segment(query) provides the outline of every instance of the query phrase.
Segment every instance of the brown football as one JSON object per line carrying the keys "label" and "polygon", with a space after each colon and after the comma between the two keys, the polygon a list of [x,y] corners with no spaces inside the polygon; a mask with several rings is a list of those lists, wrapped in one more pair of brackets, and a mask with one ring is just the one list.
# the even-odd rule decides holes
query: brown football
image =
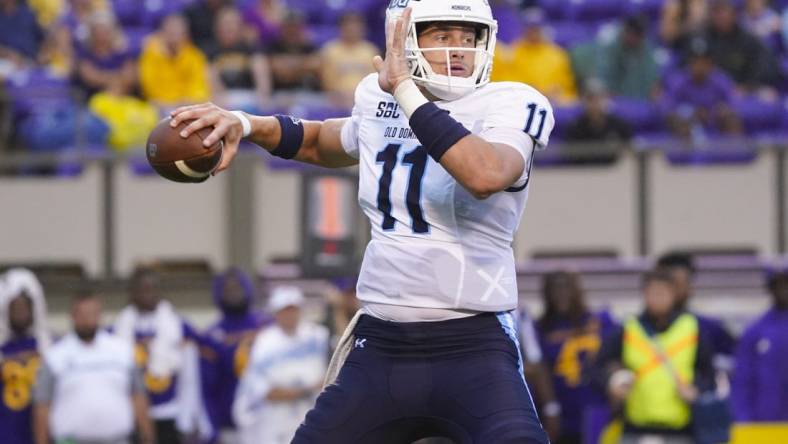
{"label": "brown football", "polygon": [[167,179],[177,182],[199,183],[207,180],[221,161],[222,157],[223,143],[222,139],[210,147],[203,146],[203,139],[211,133],[212,128],[204,128],[183,139],[179,133],[192,121],[184,121],[174,128],[170,127],[170,118],[165,118],[151,131],[146,146],[146,155],[150,164],[157,173]]}

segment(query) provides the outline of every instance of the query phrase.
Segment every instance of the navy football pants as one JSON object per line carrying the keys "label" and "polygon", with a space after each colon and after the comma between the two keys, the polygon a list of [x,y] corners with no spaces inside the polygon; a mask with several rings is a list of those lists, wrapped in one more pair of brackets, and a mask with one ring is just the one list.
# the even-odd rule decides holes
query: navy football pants
{"label": "navy football pants", "polygon": [[407,444],[425,437],[446,437],[458,444],[547,444],[548,440],[536,414],[531,397],[523,379],[521,363],[512,316],[508,313],[487,313],[466,318],[437,322],[393,323],[362,315],[354,331],[354,347],[340,371],[336,382],[323,391],[295,435],[293,444]]}

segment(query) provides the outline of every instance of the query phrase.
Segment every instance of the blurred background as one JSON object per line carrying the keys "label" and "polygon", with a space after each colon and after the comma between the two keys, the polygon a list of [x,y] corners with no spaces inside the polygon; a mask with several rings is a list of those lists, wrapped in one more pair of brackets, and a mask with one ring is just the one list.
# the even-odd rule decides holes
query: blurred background
{"label": "blurred background", "polygon": [[[207,101],[257,114],[286,113],[313,120],[349,115],[356,83],[372,71],[371,58],[382,50],[386,0],[0,0],[0,271],[16,267],[32,269],[43,286],[51,330],[57,335],[69,331],[69,297],[86,285],[103,295],[108,323],[129,300],[128,285],[133,271],[142,264],[156,269],[162,294],[197,331],[208,327],[220,316],[212,299],[212,279],[233,265],[251,277],[253,306],[264,311],[273,288],[293,284],[304,292],[307,317],[320,322],[345,308],[336,296],[350,288],[368,237],[368,225],[356,205],[356,171],[332,171],[282,161],[253,146],[244,146],[232,169],[197,186],[165,182],[148,166],[143,147],[150,129],[175,106]],[[735,337],[773,305],[767,280],[788,265],[788,158],[788,0],[489,0],[499,27],[492,81],[524,81],[548,96],[555,108],[556,126],[548,149],[537,154],[527,210],[514,244],[522,304],[536,320],[544,313],[545,274],[558,271],[573,272],[589,309],[609,311],[619,321],[641,310],[641,277],[662,256],[674,253],[690,262],[691,309],[715,318]]]}

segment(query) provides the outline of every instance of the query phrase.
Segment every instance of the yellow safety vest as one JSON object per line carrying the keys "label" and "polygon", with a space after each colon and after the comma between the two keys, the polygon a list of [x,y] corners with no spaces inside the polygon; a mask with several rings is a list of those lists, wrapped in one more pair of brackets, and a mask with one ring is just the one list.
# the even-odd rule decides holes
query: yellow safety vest
{"label": "yellow safety vest", "polygon": [[635,380],[631,391],[625,403],[625,416],[628,422],[636,426],[672,429],[682,429],[689,424],[691,417],[690,406],[680,398],[674,373],[678,375],[679,380],[686,384],[691,384],[694,378],[694,366],[697,352],[698,334],[698,321],[693,315],[686,313],[679,316],[667,330],[650,338],[636,317],[629,320],[625,323],[623,341],[623,365],[635,373]]}

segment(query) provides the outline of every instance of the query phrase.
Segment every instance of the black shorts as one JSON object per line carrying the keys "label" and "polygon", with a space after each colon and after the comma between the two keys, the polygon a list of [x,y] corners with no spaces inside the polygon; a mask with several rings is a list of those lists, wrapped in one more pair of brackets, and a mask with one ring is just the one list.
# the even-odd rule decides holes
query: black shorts
{"label": "black shorts", "polygon": [[528,389],[524,380],[514,321],[510,313],[487,313],[465,318],[438,322],[394,323],[363,315],[354,330],[354,345],[334,384],[324,390],[296,433],[292,443],[300,444],[404,444],[428,437],[446,437],[459,444],[533,443],[546,444],[548,439],[539,421]]}

